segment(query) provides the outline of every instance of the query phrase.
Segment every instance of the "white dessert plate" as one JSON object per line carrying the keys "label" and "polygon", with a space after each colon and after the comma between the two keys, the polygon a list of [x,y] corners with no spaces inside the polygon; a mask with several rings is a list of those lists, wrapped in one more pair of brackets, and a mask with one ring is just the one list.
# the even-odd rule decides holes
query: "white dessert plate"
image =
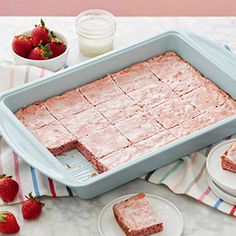
{"label": "white dessert plate", "polygon": [[236,205],[236,197],[231,195],[227,193],[213,182],[213,181],[208,175],[208,183],[212,190],[214,192],[216,196],[220,198],[226,202],[233,205]]}
{"label": "white dessert plate", "polygon": [[[164,225],[163,231],[152,235],[155,236],[178,236],[182,235],[183,229],[184,227],[183,218],[180,212],[176,206],[172,203],[161,197],[149,194],[146,194],[152,206],[163,221]],[[116,221],[113,214],[113,205],[132,196],[136,194],[130,194],[118,198],[109,203],[104,207],[99,216],[98,221],[98,229],[101,236],[124,236],[124,233]]]}
{"label": "white dessert plate", "polygon": [[221,157],[230,146],[235,142],[236,142],[236,139],[232,139],[223,142],[214,147],[210,152],[207,158],[207,162],[206,165],[207,171],[211,179],[221,188],[226,192],[231,195],[234,195],[236,198],[236,173],[231,172],[223,169],[221,165]]}

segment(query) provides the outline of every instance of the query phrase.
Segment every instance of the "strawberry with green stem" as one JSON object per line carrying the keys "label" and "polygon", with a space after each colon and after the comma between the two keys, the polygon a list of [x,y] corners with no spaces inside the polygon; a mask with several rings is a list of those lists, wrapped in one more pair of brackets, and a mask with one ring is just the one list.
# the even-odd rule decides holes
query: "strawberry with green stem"
{"label": "strawberry with green stem", "polygon": [[51,58],[57,57],[58,56],[64,53],[66,49],[66,47],[63,41],[54,35],[53,31],[50,31],[49,34],[50,35],[49,39],[49,43],[48,43],[52,52],[52,54]]}
{"label": "strawberry with green stem", "polygon": [[0,211],[0,232],[6,234],[11,234],[19,232],[20,228],[20,227],[15,217],[11,212],[7,211]]}
{"label": "strawberry with green stem", "polygon": [[12,44],[12,48],[15,53],[20,56],[25,57],[26,57],[33,47],[32,40],[33,39],[29,36],[23,35],[18,35],[13,38]]}
{"label": "strawberry with green stem", "polygon": [[63,41],[56,37],[52,37],[49,43],[48,43],[52,52],[52,57],[51,55],[52,59],[54,57],[56,57],[60,55],[65,52],[66,48],[66,47],[63,42]]}
{"label": "strawberry with green stem", "polygon": [[2,200],[6,202],[10,202],[13,201],[17,194],[19,190],[19,186],[17,182],[13,179],[12,180],[12,176],[7,176],[6,174],[2,174],[1,176],[0,174],[0,198],[2,198]]}
{"label": "strawberry with green stem", "polygon": [[50,50],[50,46],[48,44],[44,46],[40,44],[38,44],[40,45],[31,50],[27,57],[28,59],[35,60],[44,60],[49,59],[52,55],[52,51]]}
{"label": "strawberry with green stem", "polygon": [[49,36],[49,31],[45,26],[45,24],[43,20],[41,18],[40,24],[35,26],[35,27],[31,32],[31,34],[33,46],[37,47],[40,44],[44,45],[48,42]]}
{"label": "strawberry with green stem", "polygon": [[31,192],[28,196],[24,196],[28,199],[22,203],[22,214],[24,219],[28,220],[37,218],[41,213],[42,211],[43,206],[44,208],[44,203],[41,202],[34,197]]}

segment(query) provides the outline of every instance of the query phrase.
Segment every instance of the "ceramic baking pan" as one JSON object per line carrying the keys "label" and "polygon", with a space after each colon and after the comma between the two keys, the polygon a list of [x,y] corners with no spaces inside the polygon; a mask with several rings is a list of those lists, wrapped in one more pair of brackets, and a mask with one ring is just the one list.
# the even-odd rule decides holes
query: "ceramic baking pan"
{"label": "ceramic baking pan", "polygon": [[230,52],[203,38],[188,32],[170,31],[137,44],[121,50],[108,53],[85,62],[56,73],[42,80],[26,84],[15,89],[9,90],[0,96],[0,130],[7,143],[14,149],[16,153],[28,163],[46,175],[70,187],[82,198],[91,198],[103,193],[155,169],[174,161],[179,158],[236,132],[236,116],[233,116],[213,125],[178,140],[141,157],[127,163],[119,167],[102,174],[96,175],[90,163],[88,163],[80,153],[75,150],[69,152],[64,156],[55,157],[45,148],[40,143],[21,123],[13,113],[23,106],[28,105],[40,100],[44,100],[55,95],[61,94],[67,91],[93,81],[105,75],[119,70],[135,63],[170,50],[176,52],[189,63],[195,67],[208,78],[218,85],[222,89],[236,99],[236,57]]}

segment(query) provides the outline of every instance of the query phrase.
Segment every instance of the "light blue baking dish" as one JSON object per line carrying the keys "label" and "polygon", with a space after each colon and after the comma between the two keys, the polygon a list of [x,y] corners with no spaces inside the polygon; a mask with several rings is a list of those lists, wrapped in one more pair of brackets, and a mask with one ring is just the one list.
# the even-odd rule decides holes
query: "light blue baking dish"
{"label": "light blue baking dish", "polygon": [[99,175],[93,176],[94,171],[89,163],[85,161],[81,154],[75,151],[71,151],[65,156],[55,158],[20,122],[15,116],[14,112],[23,106],[31,104],[39,100],[43,100],[80,86],[86,83],[91,82],[109,73],[114,72],[135,63],[170,50],[174,51],[191,64],[235,99],[236,99],[236,57],[230,52],[203,38],[188,32],[170,31],[124,49],[108,53],[104,55],[56,73],[43,80],[30,83],[3,93],[0,97],[0,130],[7,143],[15,150],[15,152],[31,165],[46,175],[70,187],[82,198],[88,199],[103,193],[155,169],[174,161],[179,158],[236,132],[236,116],[233,116],[223,121],[194,133],[187,137],[178,140],[142,157],[136,159],[117,168]]}

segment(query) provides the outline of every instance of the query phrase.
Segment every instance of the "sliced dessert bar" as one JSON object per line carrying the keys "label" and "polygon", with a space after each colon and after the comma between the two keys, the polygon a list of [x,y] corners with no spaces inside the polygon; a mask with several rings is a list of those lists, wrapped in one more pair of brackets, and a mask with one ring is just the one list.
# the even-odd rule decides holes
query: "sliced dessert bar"
{"label": "sliced dessert bar", "polygon": [[106,102],[100,104],[95,107],[113,124],[138,112],[141,112],[141,107],[136,104],[131,98],[126,95],[122,95]]}
{"label": "sliced dessert bar", "polygon": [[226,101],[227,97],[228,96],[219,89],[215,89],[215,86],[211,85],[212,86],[203,86],[196,89],[189,93],[182,96],[183,99],[194,106],[195,107],[201,112],[203,112],[218,106],[220,106]]}
{"label": "sliced dessert bar", "polygon": [[221,160],[222,168],[225,170],[230,170],[228,171],[235,172],[236,174],[236,142],[221,156]]}
{"label": "sliced dessert bar", "polygon": [[227,108],[225,104],[223,105],[209,110],[202,114],[202,116],[204,116],[208,118],[208,120],[207,124],[210,125],[216,123],[225,119],[233,115],[234,114],[236,114],[236,111],[234,111],[230,109]]}
{"label": "sliced dessert bar", "polygon": [[169,130],[176,138],[181,138],[191,134],[203,128],[204,128],[209,125],[209,123],[208,125],[209,119],[205,116],[201,115],[191,119],[190,119],[180,124]]}
{"label": "sliced dessert bar", "polygon": [[161,124],[164,128],[169,129],[181,123],[198,115],[199,113],[197,109],[180,98],[176,98],[171,100],[170,100],[163,103],[158,106],[152,108],[147,111],[155,120]]}
{"label": "sliced dessert bar", "polygon": [[156,106],[170,99],[177,97],[175,93],[166,85],[163,83],[159,81],[157,83],[153,84],[150,85],[140,89],[135,90],[127,94],[134,100],[134,101],[144,108],[147,109],[151,107]]}
{"label": "sliced dessert bar", "polygon": [[70,115],[78,113],[91,107],[91,105],[83,96],[79,90],[80,89],[74,89],[60,96],[56,96],[49,99],[45,102],[45,104],[50,113],[54,116],[59,120]]}
{"label": "sliced dessert bar", "polygon": [[122,120],[115,124],[117,128],[127,139],[133,143],[134,143],[138,142],[155,134],[163,130],[163,129],[160,124],[159,124],[150,116],[146,113],[139,113],[132,116]]}
{"label": "sliced dessert bar", "polygon": [[170,130],[170,131],[175,137],[180,138],[191,134],[199,130],[209,126],[225,119],[233,115],[232,111],[230,110],[225,109],[223,104],[223,106],[213,108],[198,116],[192,119],[190,119],[175,127],[171,129]]}
{"label": "sliced dessert bar", "polygon": [[86,136],[82,137],[78,139],[77,149],[90,161],[96,166],[97,160],[103,157],[122,148],[126,147],[130,145],[130,143],[116,128],[112,126],[108,126],[107,128],[101,129],[90,134]]}
{"label": "sliced dessert bar", "polygon": [[137,148],[133,146],[129,146],[131,147],[124,148],[110,154],[102,158],[98,159],[95,167],[98,171],[100,173],[104,172],[119,166],[142,155],[142,152],[137,149]]}
{"label": "sliced dessert bar", "polygon": [[122,90],[119,88],[111,78],[110,76],[107,76],[101,79],[100,79],[88,84],[81,87],[80,90],[84,96],[88,99],[88,101],[94,105],[98,105],[100,103],[110,100],[115,97],[120,95],[123,94]]}
{"label": "sliced dessert bar", "polygon": [[168,131],[164,131],[162,132],[161,132],[140,142],[135,144],[134,146],[138,148],[142,153],[142,154],[146,154],[147,153],[158,149],[158,148],[163,146],[167,144],[176,140],[176,138]]}
{"label": "sliced dessert bar", "polygon": [[169,86],[176,94],[180,95],[180,96],[192,91],[193,90],[201,86],[206,80],[200,73],[191,66],[188,66],[181,70],[176,76],[172,77],[165,77],[162,79],[162,83],[163,82]]}
{"label": "sliced dessert bar", "polygon": [[32,130],[32,132],[39,141],[54,155],[58,155],[70,150],[74,148],[77,142],[77,139],[71,134],[57,121],[38,129]]}
{"label": "sliced dessert bar", "polygon": [[134,90],[142,88],[151,85],[149,84],[154,84],[159,81],[158,80],[153,74],[152,72],[147,69],[146,63],[142,62],[131,66],[111,75],[114,80],[119,87],[125,92],[130,92]]}
{"label": "sliced dessert bar", "polygon": [[49,124],[55,121],[55,118],[50,114],[46,108],[45,104],[41,102],[39,102],[21,109],[15,113],[16,116],[27,128],[32,129],[39,128]]}
{"label": "sliced dessert bar", "polygon": [[72,115],[65,118],[61,120],[61,123],[74,135],[78,138],[79,138],[102,128],[104,128],[109,125],[109,123],[95,108],[91,108],[77,114]]}
{"label": "sliced dessert bar", "polygon": [[176,75],[187,66],[190,65],[187,63],[176,54],[177,53],[172,52],[168,52],[164,54],[163,55],[151,58],[147,60],[147,63],[150,70],[161,80],[168,78],[166,77],[170,78],[174,77]]}
{"label": "sliced dessert bar", "polygon": [[114,205],[113,208],[113,212],[116,220],[126,235],[127,236],[147,236],[152,234],[157,233],[163,230],[163,222],[154,210],[150,204],[149,200],[147,198],[144,193],[140,193],[123,201]]}

